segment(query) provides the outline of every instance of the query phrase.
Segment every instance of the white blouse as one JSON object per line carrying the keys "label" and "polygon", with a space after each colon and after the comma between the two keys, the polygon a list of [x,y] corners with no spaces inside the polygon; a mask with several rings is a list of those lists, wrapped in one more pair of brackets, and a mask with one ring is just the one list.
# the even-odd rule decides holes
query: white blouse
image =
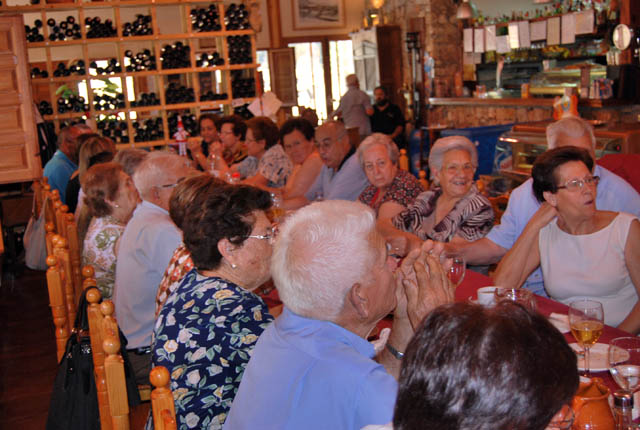
{"label": "white blouse", "polygon": [[554,220],[540,230],[539,239],[540,262],[546,290],[553,299],[566,304],[579,299],[590,299],[599,301],[603,304],[605,323],[611,326],[618,326],[627,316],[638,300],[638,296],[625,262],[624,250],[631,222],[638,217],[621,211],[608,226],[594,233],[582,235],[572,235],[562,231]]}

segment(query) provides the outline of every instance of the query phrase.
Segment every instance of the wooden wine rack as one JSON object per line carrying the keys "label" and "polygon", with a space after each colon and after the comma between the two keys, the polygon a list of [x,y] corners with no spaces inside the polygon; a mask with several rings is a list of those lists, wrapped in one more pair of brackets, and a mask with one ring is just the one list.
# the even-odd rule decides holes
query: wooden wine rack
{"label": "wooden wine rack", "polygon": [[[0,6],[0,14],[24,14],[25,24],[32,25],[34,13],[44,24],[41,29],[45,42],[26,42],[31,67],[47,68],[48,78],[31,78],[34,99],[39,94],[47,93],[53,111],[53,115],[45,115],[43,119],[53,122],[57,132],[63,122],[82,118],[95,120],[123,113],[125,118],[118,118],[119,122],[126,119],[129,143],[121,143],[117,147],[150,147],[174,143],[169,129],[168,114],[174,111],[199,115],[201,111],[222,109],[226,114],[231,113],[233,107],[250,103],[254,98],[233,97],[230,71],[246,69],[245,76],[257,80],[257,60],[255,44],[255,32],[251,30],[225,30],[225,6],[232,3],[242,4],[242,0],[227,1],[169,0],[122,0],[89,2],[77,0],[64,3],[45,3],[41,0],[43,4],[20,6]],[[106,78],[120,78],[124,96],[125,108],[112,110],[96,110],[94,106],[94,88],[91,81]],[[56,90],[63,84],[77,88],[81,82],[86,82],[89,111],[58,113]],[[81,38],[72,40],[50,41],[47,19],[53,15],[60,16],[59,12],[72,14],[80,25]],[[162,69],[161,52],[163,45],[179,40],[190,47],[190,68]],[[117,37],[99,38],[86,38],[85,17],[94,17],[97,10],[112,11],[112,20],[117,32]],[[217,6],[222,30],[213,32],[197,32],[192,29],[190,12],[194,8],[207,8],[211,3]],[[168,75],[184,75],[187,85],[194,89],[196,101],[191,103],[167,104],[165,94]],[[133,72],[125,72],[124,52],[128,49],[151,49],[156,58],[157,70]],[[253,63],[230,65],[227,36],[250,35]],[[228,95],[226,99],[211,101],[200,101],[200,84],[199,73],[220,71],[220,85]],[[164,139],[155,141],[134,142],[134,121],[141,121],[162,116]],[[122,32],[124,23],[128,21],[124,16],[132,16],[136,14],[151,15],[153,35],[123,37]],[[135,99],[150,86],[150,79],[155,79],[155,90],[160,100],[160,105],[132,107],[127,95],[130,91],[128,77],[133,78]],[[164,33],[159,25],[158,14],[159,8],[173,7],[179,14],[182,33]],[[108,59],[116,57],[124,72],[98,75],[89,74],[91,62]],[[83,58],[85,65],[85,74],[60,77],[53,77],[58,62],[69,62]],[[196,55],[203,52],[211,52],[214,47],[224,60],[224,65],[212,67],[196,67]],[[55,49],[74,45],[81,47],[82,58],[54,58]],[[105,57],[92,57],[92,46],[114,44],[116,54]],[[44,50],[45,61],[32,61],[38,54],[30,55],[38,50]],[[215,39],[215,46],[202,47],[200,41]],[[131,112],[136,112],[136,118],[132,118]],[[48,87],[44,92],[42,86]]]}

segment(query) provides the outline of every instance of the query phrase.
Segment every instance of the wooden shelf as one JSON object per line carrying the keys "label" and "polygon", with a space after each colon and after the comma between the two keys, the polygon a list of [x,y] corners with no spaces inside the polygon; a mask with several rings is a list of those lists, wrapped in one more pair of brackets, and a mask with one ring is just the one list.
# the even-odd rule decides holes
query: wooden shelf
{"label": "wooden shelf", "polygon": [[[130,143],[119,143],[118,146],[134,146],[139,147],[165,145],[171,136],[168,123],[168,112],[187,110],[198,116],[202,110],[222,110],[226,113],[231,113],[233,108],[251,102],[255,98],[241,98],[234,96],[231,78],[233,70],[249,70],[257,81],[256,69],[260,66],[256,63],[255,34],[253,30],[238,30],[226,31],[224,20],[224,5],[222,0],[205,1],[201,0],[123,0],[96,2],[76,2],[49,4],[44,4],[19,6],[0,6],[0,15],[10,13],[39,13],[41,21],[46,23],[48,13],[66,11],[73,12],[77,22],[81,25],[81,38],[61,41],[48,41],[50,28],[45,24],[40,32],[46,40],[42,42],[25,43],[28,50],[44,50],[44,55],[39,51],[34,51],[33,55],[46,58],[32,65],[47,71],[49,77],[30,79],[38,102],[48,99],[54,112],[58,109],[56,91],[60,85],[67,84],[71,87],[82,82],[86,83],[88,92],[85,103],[89,106],[88,112],[69,112],[62,114],[45,115],[44,119],[54,123],[57,132],[65,122],[85,117],[92,119],[105,115],[124,114],[127,125],[127,135]],[[157,70],[94,75],[90,74],[54,77],[53,73],[60,62],[83,59],[87,73],[91,62],[114,58],[125,69],[124,52],[134,44],[146,44],[156,58]],[[126,108],[110,110],[95,110],[94,105],[95,94],[101,94],[98,86],[91,81],[112,78],[121,78],[122,94],[129,94],[133,88],[136,98],[141,93],[156,92],[160,105],[131,107],[129,101],[125,101]],[[162,117],[162,124],[165,140],[149,142],[133,142],[135,135],[132,116],[133,112],[139,113],[158,112],[157,116]],[[123,24],[131,19],[122,19],[120,9],[147,7],[145,14],[151,15],[152,35],[122,37]],[[114,37],[100,38],[86,38],[87,31],[84,23],[85,17],[95,16],[97,9],[109,9],[112,13],[111,18],[118,35]],[[213,4],[217,6],[222,31],[198,32],[192,31],[190,11],[194,7],[204,7]],[[162,69],[161,54],[164,45],[176,41],[181,41],[190,48],[189,57],[190,67],[174,69]],[[181,84],[193,89],[196,95],[196,102],[173,104],[166,104],[165,87],[168,83],[167,75],[185,75],[180,78]],[[226,38],[230,36],[250,36],[252,57],[254,62],[247,64],[230,64],[228,56],[229,51]],[[157,7],[174,6],[182,25],[171,30],[188,29],[181,33],[163,33],[158,23]],[[202,72],[217,72],[213,79],[221,79],[213,84],[211,90],[229,94],[225,100],[199,101]],[[194,67],[199,53],[217,51],[224,60],[224,65],[211,67]],[[106,57],[94,55],[98,50],[90,48],[99,45],[112,45],[115,53]],[[74,54],[74,58],[64,58],[64,48],[79,47],[83,54]],[[212,47],[201,47],[199,40],[219,39]],[[45,97],[45,87],[49,91]]]}

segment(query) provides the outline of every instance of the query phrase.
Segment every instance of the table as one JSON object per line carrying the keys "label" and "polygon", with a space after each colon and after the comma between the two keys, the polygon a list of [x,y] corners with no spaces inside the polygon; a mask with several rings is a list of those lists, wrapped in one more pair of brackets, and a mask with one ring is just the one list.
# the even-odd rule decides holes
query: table
{"label": "table", "polygon": [[[479,288],[492,285],[492,279],[479,273],[467,270],[465,278],[456,290],[455,297],[456,301],[464,301],[470,298],[477,299],[476,292]],[[552,313],[564,314],[568,314],[568,306],[550,299],[536,295],[537,309],[543,315],[548,316]],[[631,334],[619,329],[605,325],[604,330],[599,342],[607,344],[614,338],[632,336]],[[602,379],[604,383],[612,392],[619,389],[618,385],[615,382],[608,371],[596,372],[591,371],[592,377],[598,377]],[[577,339],[569,332],[564,334],[568,343],[575,343]]]}

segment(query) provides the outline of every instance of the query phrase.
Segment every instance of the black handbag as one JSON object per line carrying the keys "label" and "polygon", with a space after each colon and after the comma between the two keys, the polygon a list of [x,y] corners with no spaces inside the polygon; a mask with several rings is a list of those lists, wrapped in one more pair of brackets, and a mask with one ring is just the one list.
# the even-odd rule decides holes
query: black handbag
{"label": "black handbag", "polygon": [[[59,364],[58,372],[55,378],[46,427],[47,430],[95,430],[100,429],[100,421],[93,362],[90,340],[88,334],[88,319],[86,293],[86,289],[81,296],[73,331],[67,343],[65,352]],[[120,331],[121,353],[123,357],[128,398],[130,407],[141,403],[134,375],[126,353],[126,339]]]}

